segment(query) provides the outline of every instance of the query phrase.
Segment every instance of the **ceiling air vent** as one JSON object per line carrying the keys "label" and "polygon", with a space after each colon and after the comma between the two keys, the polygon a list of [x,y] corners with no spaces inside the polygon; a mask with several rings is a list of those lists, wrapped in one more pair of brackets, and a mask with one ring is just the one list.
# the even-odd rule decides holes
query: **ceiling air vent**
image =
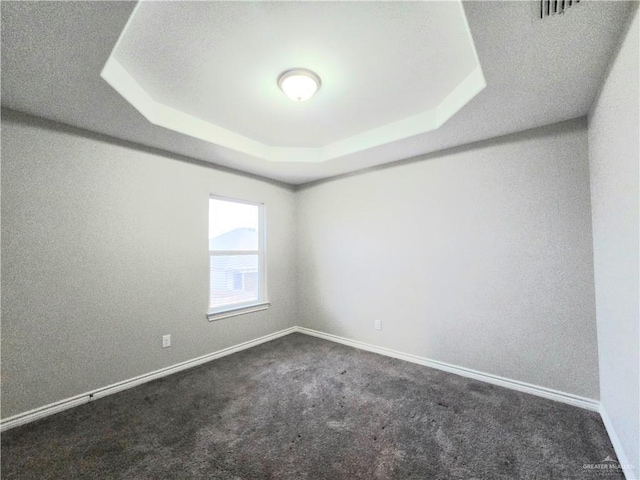
{"label": "ceiling air vent", "polygon": [[574,5],[578,4],[581,0],[541,0],[540,5],[540,17],[542,18],[556,14],[560,14],[564,13],[567,9]]}

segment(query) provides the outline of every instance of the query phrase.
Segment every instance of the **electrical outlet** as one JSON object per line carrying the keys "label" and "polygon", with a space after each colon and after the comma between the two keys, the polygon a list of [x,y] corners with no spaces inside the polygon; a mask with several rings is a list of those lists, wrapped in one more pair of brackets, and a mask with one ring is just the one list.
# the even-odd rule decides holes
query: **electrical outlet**
{"label": "electrical outlet", "polygon": [[374,322],[375,328],[376,330],[380,330],[382,329],[381,320],[377,319],[375,319]]}
{"label": "electrical outlet", "polygon": [[171,345],[171,336],[170,334],[168,335],[163,335],[162,340],[162,346],[163,348],[170,347]]}

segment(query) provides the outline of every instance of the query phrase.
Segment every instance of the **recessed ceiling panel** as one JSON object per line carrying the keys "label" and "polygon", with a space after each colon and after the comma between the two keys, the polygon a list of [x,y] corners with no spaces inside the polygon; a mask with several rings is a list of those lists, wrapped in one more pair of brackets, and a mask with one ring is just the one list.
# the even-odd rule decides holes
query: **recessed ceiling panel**
{"label": "recessed ceiling panel", "polygon": [[[272,162],[217,144],[205,135],[201,138],[160,127],[163,122],[175,124],[175,116],[155,117],[152,123],[99,76],[137,5],[133,2],[61,2],[2,2],[2,114],[16,110],[126,141],[178,155],[182,159],[189,158],[295,185],[321,180],[413,157],[423,158],[427,154],[588,114],[629,20],[638,7],[638,2],[581,2],[562,14],[540,19],[540,1],[464,1],[464,9],[488,86],[438,129],[319,163]],[[179,121],[177,126],[193,131],[192,126],[202,127],[196,117],[188,117],[186,122]],[[152,98],[141,88],[131,99],[136,105]],[[329,92],[324,84],[309,105]],[[153,27],[162,30],[170,27],[165,23]],[[375,142],[383,135],[370,134]],[[158,111],[156,102],[148,112]],[[163,61],[163,54],[158,54],[157,62]]]}
{"label": "recessed ceiling panel", "polygon": [[[137,5],[101,75],[152,123],[256,157],[276,161],[318,162],[333,159],[436,129],[486,86],[461,3],[457,1],[385,2],[142,2]],[[295,103],[282,93],[276,82],[280,73],[291,68],[309,68],[321,77],[322,87],[309,101]]]}

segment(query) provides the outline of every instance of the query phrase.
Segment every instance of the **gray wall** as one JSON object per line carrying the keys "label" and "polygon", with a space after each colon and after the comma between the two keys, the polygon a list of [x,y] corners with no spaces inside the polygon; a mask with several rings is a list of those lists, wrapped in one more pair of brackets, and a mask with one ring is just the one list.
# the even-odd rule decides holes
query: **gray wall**
{"label": "gray wall", "polygon": [[[299,315],[303,326],[400,351],[594,399],[599,399],[586,122],[583,118],[459,148],[419,161],[310,186],[298,191],[298,221]],[[375,318],[382,319],[382,331],[373,330]]]}
{"label": "gray wall", "polygon": [[[198,164],[4,110],[3,114],[2,241],[3,418],[298,324],[358,340],[595,399],[598,395],[598,384],[586,122],[581,119],[454,149],[425,159],[303,188],[297,193],[278,185]],[[268,217],[270,310],[211,323],[207,322],[207,197],[211,193],[266,202]],[[174,346],[160,349],[160,336],[171,332]],[[373,319],[383,320],[383,331],[374,331]]]}
{"label": "gray wall", "polygon": [[639,319],[639,173],[640,151],[638,135],[640,129],[639,106],[639,30],[637,12],[614,62],[599,97],[589,117],[589,137],[595,277],[600,375],[601,406],[611,421],[615,434],[630,463],[636,467],[632,478],[640,478],[640,431],[639,348],[640,342]]}
{"label": "gray wall", "polygon": [[[6,417],[290,327],[295,324],[295,258],[290,246],[294,225],[294,194],[290,189],[267,182],[176,159],[150,150],[135,147],[3,110],[2,141],[2,418]],[[209,323],[205,316],[208,305],[208,195],[212,193],[266,203],[268,226],[268,286],[272,307],[268,310]],[[171,333],[173,346],[162,350],[161,335]]]}

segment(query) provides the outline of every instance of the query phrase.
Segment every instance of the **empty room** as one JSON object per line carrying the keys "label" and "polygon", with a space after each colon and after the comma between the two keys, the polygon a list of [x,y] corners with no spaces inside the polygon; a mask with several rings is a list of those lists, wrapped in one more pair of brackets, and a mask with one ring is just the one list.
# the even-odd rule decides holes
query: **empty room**
{"label": "empty room", "polygon": [[1,2],[1,475],[3,479],[170,479],[377,480],[640,479],[640,288],[639,284],[640,114],[638,1],[571,0],[473,1],[7,1]]}

